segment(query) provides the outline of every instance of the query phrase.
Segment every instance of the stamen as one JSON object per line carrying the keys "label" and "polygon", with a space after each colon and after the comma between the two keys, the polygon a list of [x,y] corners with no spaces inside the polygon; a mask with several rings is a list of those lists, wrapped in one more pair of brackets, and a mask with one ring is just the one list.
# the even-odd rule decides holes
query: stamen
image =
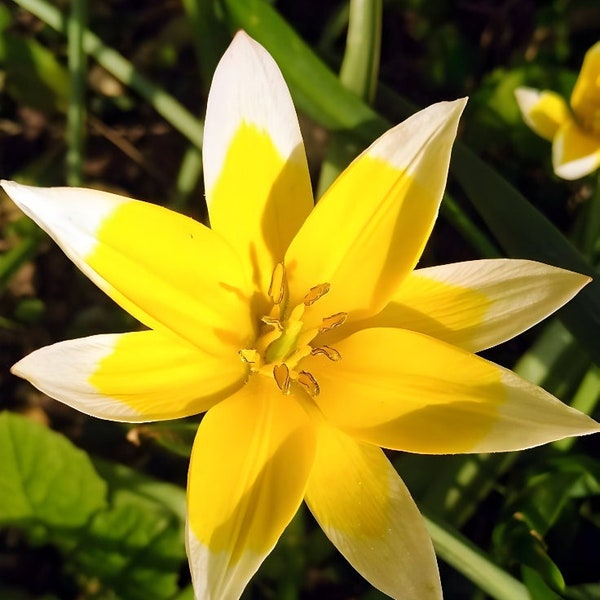
{"label": "stamen", "polygon": [[311,288],[304,298],[304,305],[308,307],[313,304],[322,297],[329,292],[330,288],[330,283],[324,283],[318,285]]}
{"label": "stamen", "polygon": [[311,354],[312,356],[322,355],[326,356],[330,360],[336,362],[342,359],[341,354],[337,350],[326,345],[312,349]]}
{"label": "stamen", "polygon": [[286,275],[284,263],[277,263],[274,268],[268,292],[269,295],[274,304],[280,304],[284,299],[286,284]]}
{"label": "stamen", "polygon": [[274,366],[273,371],[273,375],[276,383],[280,390],[285,394],[289,394],[291,379],[290,381],[289,369],[285,363],[283,363]]}
{"label": "stamen", "polygon": [[330,316],[323,319],[318,331],[321,333],[325,332],[342,325],[346,320],[348,315],[344,312],[340,312]]}
{"label": "stamen", "polygon": [[262,322],[279,330],[279,331],[283,331],[283,326],[280,320],[275,318],[264,316],[261,319]]}
{"label": "stamen", "polygon": [[256,349],[241,349],[238,353],[244,363],[253,364],[259,362],[260,358],[259,354]]}
{"label": "stamen", "polygon": [[314,398],[318,396],[320,392],[320,388],[317,381],[312,374],[306,371],[300,371],[298,374],[297,380],[305,389],[312,398]]}

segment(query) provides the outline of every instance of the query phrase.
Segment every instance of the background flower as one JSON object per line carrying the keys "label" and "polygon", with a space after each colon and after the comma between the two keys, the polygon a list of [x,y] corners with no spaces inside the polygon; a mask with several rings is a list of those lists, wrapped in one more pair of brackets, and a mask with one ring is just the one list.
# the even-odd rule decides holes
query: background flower
{"label": "background flower", "polygon": [[595,171],[600,165],[600,41],[588,49],[570,100],[570,108],[560,95],[547,90],[541,91],[521,86],[514,91],[524,119],[528,126],[541,137],[552,141],[552,160],[555,173],[565,179],[577,179]]}

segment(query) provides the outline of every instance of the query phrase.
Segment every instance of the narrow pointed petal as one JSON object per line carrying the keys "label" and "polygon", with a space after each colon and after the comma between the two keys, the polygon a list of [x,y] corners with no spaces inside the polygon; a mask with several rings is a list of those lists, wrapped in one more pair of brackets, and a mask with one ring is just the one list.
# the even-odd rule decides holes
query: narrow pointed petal
{"label": "narrow pointed petal", "polygon": [[600,136],[600,42],[596,42],[586,53],[580,73],[573,90],[570,101],[571,106],[578,120],[585,129]]}
{"label": "narrow pointed petal", "polygon": [[95,190],[75,188],[37,188],[3,181],[4,189],[20,208],[48,233],[83,272],[117,303],[150,328],[171,331],[199,346],[215,353],[227,352],[245,347],[254,334],[249,307],[250,285],[245,277],[237,255],[216,233],[192,219],[158,206]]}
{"label": "narrow pointed petal", "polygon": [[[360,329],[379,327],[391,327],[407,329],[428,335],[472,352],[478,352],[501,343],[521,333],[542,320],[566,303],[591,279],[587,276],[528,260],[494,259],[463,262],[416,270],[403,281],[390,302],[380,313],[368,319],[352,323],[331,333],[339,332],[337,339]],[[336,340],[329,340],[328,344],[335,344]]]}
{"label": "narrow pointed petal", "polygon": [[304,410],[291,395],[283,395],[269,378],[256,375],[236,394],[211,409],[201,423],[193,448],[188,480],[188,522],[187,545],[196,598],[204,600],[233,600],[239,598],[248,581],[271,550],[299,507],[304,495],[315,452],[315,432]]}
{"label": "narrow pointed petal", "polygon": [[434,454],[509,451],[522,449],[571,436],[582,435],[600,431],[600,425],[585,415],[565,405],[544,390],[520,378],[512,372],[472,354],[421,334],[405,330],[384,328],[363,330],[337,342],[336,347],[342,358],[336,364],[319,356],[307,357],[301,367],[312,373],[321,388],[317,403],[327,418],[334,424],[357,438],[380,446],[418,453]]}
{"label": "narrow pointed petal", "polygon": [[553,141],[552,156],[554,172],[563,179],[572,180],[578,179],[593,172],[600,167],[600,134],[594,135],[583,130],[573,119],[569,119],[562,125]]}
{"label": "narrow pointed petal", "polygon": [[563,123],[570,118],[570,112],[565,100],[558,94],[547,90],[542,91],[526,87],[520,87],[515,90],[515,96],[525,122],[534,132],[545,139],[551,141],[554,137]]}
{"label": "narrow pointed petal", "polygon": [[316,458],[307,489],[306,501],[313,514],[328,537],[358,572],[374,586],[391,597],[406,600],[441,600],[442,596],[436,560],[431,541],[420,514],[406,487],[381,450],[374,446],[358,443],[342,432],[324,424],[319,429]]}
{"label": "narrow pointed petal", "polygon": [[319,202],[291,244],[286,257],[292,303],[299,303],[309,288],[322,283],[331,283],[331,291],[311,308],[318,310],[320,318],[343,310],[355,317],[372,315],[383,307],[399,283],[414,267],[420,256],[434,224],[446,181],[451,148],[455,137],[458,121],[466,100],[436,104],[414,115],[382,136],[344,171]]}
{"label": "narrow pointed petal", "polygon": [[61,342],[40,349],[27,356],[13,366],[13,373],[28,380],[37,388],[48,395],[88,415],[115,421],[140,422],[179,418],[203,412],[240,387],[246,375],[246,370],[238,356],[234,354],[228,359],[203,352],[194,346],[173,336],[165,336],[155,330],[122,334],[105,334]]}
{"label": "narrow pointed petal", "polygon": [[265,49],[243,32],[239,32],[217,67],[210,91],[206,116],[203,154],[206,195],[212,228],[218,232],[243,256],[248,258],[247,264],[252,278],[260,291],[266,293],[275,264],[282,261],[288,245],[313,207],[312,193],[304,149],[297,118],[288,89],[276,64]]}

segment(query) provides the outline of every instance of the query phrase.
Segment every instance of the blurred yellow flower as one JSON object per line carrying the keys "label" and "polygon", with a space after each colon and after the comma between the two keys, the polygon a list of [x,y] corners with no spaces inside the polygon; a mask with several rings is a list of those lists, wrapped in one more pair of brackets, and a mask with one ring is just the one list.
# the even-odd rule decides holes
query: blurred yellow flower
{"label": "blurred yellow flower", "polygon": [[588,50],[571,96],[570,109],[564,99],[555,92],[522,87],[515,89],[516,98],[526,124],[540,136],[552,142],[552,157],[554,172],[561,178],[571,180],[580,178],[596,170],[600,165],[600,41]]}
{"label": "blurred yellow flower", "polygon": [[13,366],[13,371],[56,399],[96,417],[131,422],[178,418],[208,411],[199,426],[189,468],[187,550],[197,599],[237,599],[304,499],[330,539],[357,570],[376,587],[392,597],[417,600],[439,599],[441,590],[432,544],[412,498],[380,447],[422,453],[488,452],[522,449],[565,437],[598,431],[597,423],[511,372],[472,354],[515,336],[565,303],[589,280],[585,276],[525,260],[483,260],[415,270],[438,213],[463,100],[435,104],[387,132],[351,164],[314,208],[303,144],[289,92],[273,59],[260,45],[240,31],[217,67],[209,96],[204,139],[204,176],[211,228],[161,207],[98,191],[72,188],[34,188],[3,181],[4,189],[25,212],[44,228],[86,275],[148,328],[143,331],[64,341],[36,351]]}

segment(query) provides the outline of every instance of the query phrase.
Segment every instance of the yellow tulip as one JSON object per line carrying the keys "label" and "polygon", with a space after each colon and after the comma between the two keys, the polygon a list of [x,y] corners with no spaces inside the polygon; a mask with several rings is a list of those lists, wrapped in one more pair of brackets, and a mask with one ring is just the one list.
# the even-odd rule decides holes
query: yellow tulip
{"label": "yellow tulip", "polygon": [[35,351],[15,365],[12,370],[49,395],[92,416],[119,421],[136,422],[178,418],[208,411],[199,425],[189,468],[187,548],[196,599],[237,599],[304,500],[330,539],[365,579],[391,597],[417,600],[440,599],[441,589],[432,545],[415,503],[380,447],[423,453],[491,452],[522,449],[565,437],[599,431],[599,424],[509,371],[472,354],[517,335],[567,302],[589,279],[585,276],[526,260],[483,260],[415,270],[436,218],[447,176],[450,153],[465,100],[435,104],[387,132],[348,167],[315,207],[297,118],[284,79],[269,54],[244,33],[238,33],[216,70],[209,97],[204,138],[204,176],[211,228],[161,207],[98,191],[72,188],[34,188],[3,181],[4,189],[60,246],[90,279],[147,327],[142,331],[65,341]]}
{"label": "yellow tulip", "polygon": [[580,178],[595,171],[600,165],[600,41],[588,50],[570,99],[570,108],[560,95],[551,91],[542,91],[526,87],[520,87],[515,90],[516,98],[526,124],[538,135],[552,142],[552,158],[554,173],[563,179],[572,180]]}

